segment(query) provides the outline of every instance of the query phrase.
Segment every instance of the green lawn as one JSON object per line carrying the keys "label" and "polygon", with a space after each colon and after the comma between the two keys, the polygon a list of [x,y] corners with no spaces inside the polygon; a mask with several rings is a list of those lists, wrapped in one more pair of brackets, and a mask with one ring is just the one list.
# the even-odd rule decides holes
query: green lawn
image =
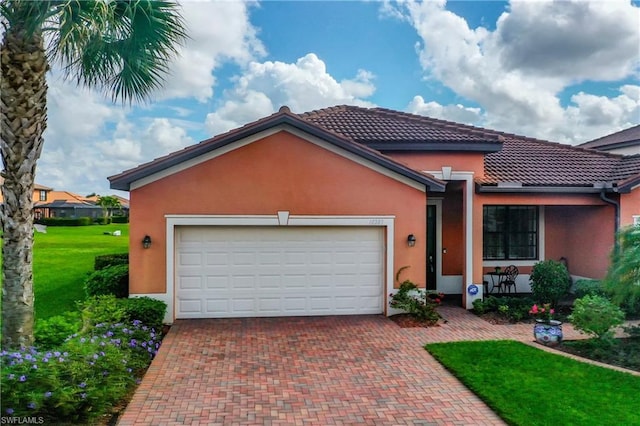
{"label": "green lawn", "polygon": [[[72,227],[47,227],[47,234],[35,233],[34,258],[34,283],[36,319],[45,319],[69,310],[76,310],[75,301],[85,299],[83,284],[86,277],[93,269],[95,255],[115,253],[123,253],[128,251],[129,224],[113,224]],[[105,235],[105,232],[112,232],[116,230],[121,230],[122,236]]]}
{"label": "green lawn", "polygon": [[640,413],[638,406],[640,391],[640,377],[576,361],[563,356],[553,354],[513,341],[487,341],[483,342],[457,342],[425,345],[427,350],[508,423],[514,425],[640,425]]}

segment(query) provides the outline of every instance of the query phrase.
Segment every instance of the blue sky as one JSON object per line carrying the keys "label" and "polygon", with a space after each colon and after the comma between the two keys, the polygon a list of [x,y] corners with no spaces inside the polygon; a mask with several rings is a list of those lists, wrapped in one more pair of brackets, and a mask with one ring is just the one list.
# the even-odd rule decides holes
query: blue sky
{"label": "blue sky", "polygon": [[149,104],[126,107],[112,104],[97,92],[78,88],[61,80],[55,67],[49,78],[49,125],[36,179],[40,184],[85,195],[93,192],[111,194],[106,177],[277,111],[285,103],[296,113],[341,104],[388,108],[575,145],[640,123],[640,10],[637,2],[619,0],[597,1],[436,1],[427,2],[275,1],[244,3],[232,1],[183,2],[183,9],[191,39],[182,48],[164,87]]}

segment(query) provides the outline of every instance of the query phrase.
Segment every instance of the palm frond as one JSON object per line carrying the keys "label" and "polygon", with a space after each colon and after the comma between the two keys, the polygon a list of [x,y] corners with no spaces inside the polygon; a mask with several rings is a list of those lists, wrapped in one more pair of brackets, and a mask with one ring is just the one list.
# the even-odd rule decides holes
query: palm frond
{"label": "palm frond", "polygon": [[80,84],[99,88],[115,101],[144,101],[163,81],[169,70],[170,61],[176,56],[178,45],[187,38],[178,4],[167,1],[134,0],[96,1],[74,0],[64,2],[58,6],[56,17],[58,24],[50,45],[50,57],[55,58],[65,67],[65,75]]}

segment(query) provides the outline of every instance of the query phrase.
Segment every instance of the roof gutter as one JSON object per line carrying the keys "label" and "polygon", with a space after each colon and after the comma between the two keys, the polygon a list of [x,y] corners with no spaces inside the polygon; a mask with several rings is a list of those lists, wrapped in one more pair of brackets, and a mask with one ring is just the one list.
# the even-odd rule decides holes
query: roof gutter
{"label": "roof gutter", "polygon": [[590,186],[579,187],[559,186],[523,186],[520,184],[515,184],[501,183],[497,185],[490,185],[476,184],[476,191],[479,193],[550,193],[573,194],[579,193],[584,194],[599,194],[603,189]]}
{"label": "roof gutter", "polygon": [[614,206],[614,250],[617,252],[619,248],[618,242],[617,235],[620,225],[620,205],[619,201],[612,199],[608,198],[605,194],[605,189],[603,188],[600,193],[601,200],[609,204]]}

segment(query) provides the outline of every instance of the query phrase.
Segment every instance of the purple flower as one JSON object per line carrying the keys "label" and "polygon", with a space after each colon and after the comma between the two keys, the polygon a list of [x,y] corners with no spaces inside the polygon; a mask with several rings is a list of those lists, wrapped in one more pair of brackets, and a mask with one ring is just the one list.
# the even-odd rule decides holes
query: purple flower
{"label": "purple flower", "polygon": [[80,340],[81,343],[85,343],[86,342],[86,338],[82,337]]}
{"label": "purple flower", "polygon": [[103,371],[102,373],[103,377],[108,375],[108,371]]}
{"label": "purple flower", "polygon": [[27,380],[27,376],[26,375],[22,375],[21,377],[20,375],[19,381],[21,382],[25,382]]}
{"label": "purple flower", "polygon": [[32,367],[34,369],[38,369],[38,366],[35,364],[33,364]]}
{"label": "purple flower", "polygon": [[136,319],[136,320],[133,321],[133,325],[136,326],[140,325],[142,323],[141,321]]}
{"label": "purple flower", "polygon": [[115,334],[111,331],[108,331],[106,334],[107,337],[111,337]]}
{"label": "purple flower", "polygon": [[82,399],[86,399],[87,395],[86,393],[81,393],[81,395],[80,395]]}
{"label": "purple flower", "polygon": [[80,388],[85,388],[87,386],[85,382],[81,382],[79,385]]}
{"label": "purple flower", "polygon": [[7,408],[5,411],[6,413],[10,415],[14,413],[14,410],[11,408]]}
{"label": "purple flower", "polygon": [[129,346],[134,347],[138,346],[137,345],[137,343],[136,339],[131,339],[131,342],[130,340]]}
{"label": "purple flower", "polygon": [[45,356],[42,360],[42,362],[47,363],[48,363],[49,359],[46,357]]}
{"label": "purple flower", "polygon": [[97,360],[99,357],[99,355],[98,354],[94,354],[93,356],[94,357],[92,358]]}
{"label": "purple flower", "polygon": [[57,351],[55,353],[54,351],[54,356],[56,357],[60,357],[61,353]]}
{"label": "purple flower", "polygon": [[26,406],[30,409],[34,409],[36,408],[36,404],[35,402],[31,402]]}
{"label": "purple flower", "polygon": [[61,362],[64,362],[65,359],[61,357],[57,359],[59,360],[57,361]]}
{"label": "purple flower", "polygon": [[47,398],[51,397],[52,396],[52,392],[50,391],[46,392],[45,391],[44,397]]}
{"label": "purple flower", "polygon": [[9,380],[13,380],[15,377],[15,375],[13,374],[9,374],[8,377]]}

